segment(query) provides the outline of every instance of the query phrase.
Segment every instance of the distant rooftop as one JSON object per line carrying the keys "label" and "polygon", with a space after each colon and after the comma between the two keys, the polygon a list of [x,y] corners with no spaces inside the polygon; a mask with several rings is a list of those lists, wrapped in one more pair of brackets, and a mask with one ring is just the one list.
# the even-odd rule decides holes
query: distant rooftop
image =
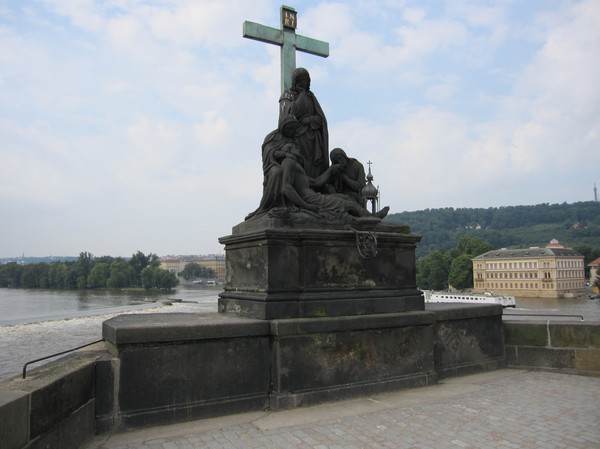
{"label": "distant rooftop", "polygon": [[559,256],[560,257],[569,257],[567,256],[583,257],[583,255],[571,248],[567,248],[557,240],[553,239],[545,248],[532,247],[525,249],[508,249],[504,248],[499,250],[492,250],[476,257],[474,259],[514,258],[528,258],[551,257]]}

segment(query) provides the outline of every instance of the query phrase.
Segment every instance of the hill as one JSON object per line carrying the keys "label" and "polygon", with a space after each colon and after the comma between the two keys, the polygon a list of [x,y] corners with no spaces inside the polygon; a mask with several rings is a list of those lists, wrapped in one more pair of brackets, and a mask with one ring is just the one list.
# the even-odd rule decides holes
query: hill
{"label": "hill", "polygon": [[392,214],[385,218],[385,222],[402,224],[410,226],[412,233],[422,236],[422,240],[417,247],[417,257],[421,257],[437,250],[449,250],[455,246],[459,237],[465,234],[482,238],[496,248],[526,248],[532,246],[545,246],[554,238],[567,246],[576,248],[583,247],[600,248],[600,202],[587,201],[570,204],[542,204],[530,206],[513,206],[494,208],[452,208],[430,209]]}

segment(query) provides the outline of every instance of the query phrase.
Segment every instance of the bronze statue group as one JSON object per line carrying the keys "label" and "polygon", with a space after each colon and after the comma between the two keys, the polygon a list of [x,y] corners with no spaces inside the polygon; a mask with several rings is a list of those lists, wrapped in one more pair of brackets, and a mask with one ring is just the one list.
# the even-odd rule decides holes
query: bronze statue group
{"label": "bronze statue group", "polygon": [[328,131],[326,117],[316,97],[310,89],[310,74],[305,68],[298,68],[293,72],[291,88],[284,91],[279,101],[279,127],[267,135],[262,146],[263,176],[263,194],[259,207],[246,217],[246,221],[278,208],[298,208],[318,218],[333,220],[342,220],[346,217],[357,217],[374,216],[382,219],[390,209],[386,207],[373,215],[365,207],[365,200],[361,197],[361,193],[366,184],[364,167],[358,160],[348,157],[342,148],[336,148],[328,155]]}

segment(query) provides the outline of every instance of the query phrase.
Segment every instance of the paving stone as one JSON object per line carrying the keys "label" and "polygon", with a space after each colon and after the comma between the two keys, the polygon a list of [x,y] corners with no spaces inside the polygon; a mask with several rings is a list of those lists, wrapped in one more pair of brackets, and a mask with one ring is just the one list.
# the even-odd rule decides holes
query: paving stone
{"label": "paving stone", "polygon": [[[328,404],[315,408],[293,410],[290,415],[268,414],[266,418],[281,416],[287,417],[274,428],[265,431],[249,418],[249,422],[228,426],[190,432],[190,426],[184,427],[187,433],[174,437],[144,439],[144,430],[106,437],[104,441],[95,440],[88,449],[138,449],[142,447],[168,449],[208,448],[231,449],[243,448],[258,449],[372,448],[421,449],[472,449],[476,448],[497,449],[599,449],[600,443],[600,378],[548,372],[503,370],[487,378],[477,375],[447,381],[439,386],[421,389],[422,401],[403,401],[403,395],[416,394],[409,391],[384,394],[372,399],[381,405],[375,410],[363,407],[355,414],[347,412],[350,403]],[[471,384],[479,389],[462,390],[455,386]],[[450,390],[450,394],[436,394]]]}

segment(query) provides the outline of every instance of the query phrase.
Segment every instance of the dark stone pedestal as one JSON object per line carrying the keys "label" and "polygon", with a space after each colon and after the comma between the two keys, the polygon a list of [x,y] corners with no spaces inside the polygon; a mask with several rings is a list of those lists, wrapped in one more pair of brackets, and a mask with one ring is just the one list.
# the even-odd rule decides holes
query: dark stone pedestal
{"label": "dark stone pedestal", "polygon": [[275,410],[397,389],[435,384],[439,373],[445,376],[491,368],[504,362],[500,308],[462,308],[458,306],[425,310],[422,293],[416,289],[414,249],[419,237],[410,234],[406,227],[385,225],[373,219],[334,226],[308,221],[299,228],[298,217],[291,224],[284,218],[264,217],[235,226],[232,235],[219,240],[226,245],[227,284],[219,300],[220,313],[206,315],[184,314],[133,315],[116,317],[104,323],[103,334],[114,360],[112,373],[104,373],[105,378],[114,380],[114,402],[102,404],[102,424],[114,423],[115,427],[140,427],[268,408]]}
{"label": "dark stone pedestal", "polygon": [[232,235],[219,239],[226,246],[227,280],[224,292],[220,294],[219,311],[262,319],[347,316],[415,311],[424,309],[422,293],[416,289],[415,246],[421,237],[409,234],[407,227],[368,222],[362,227],[358,221],[355,228],[348,226],[327,227],[307,224],[293,226],[279,218],[266,218],[255,223],[245,222],[235,227]]}

